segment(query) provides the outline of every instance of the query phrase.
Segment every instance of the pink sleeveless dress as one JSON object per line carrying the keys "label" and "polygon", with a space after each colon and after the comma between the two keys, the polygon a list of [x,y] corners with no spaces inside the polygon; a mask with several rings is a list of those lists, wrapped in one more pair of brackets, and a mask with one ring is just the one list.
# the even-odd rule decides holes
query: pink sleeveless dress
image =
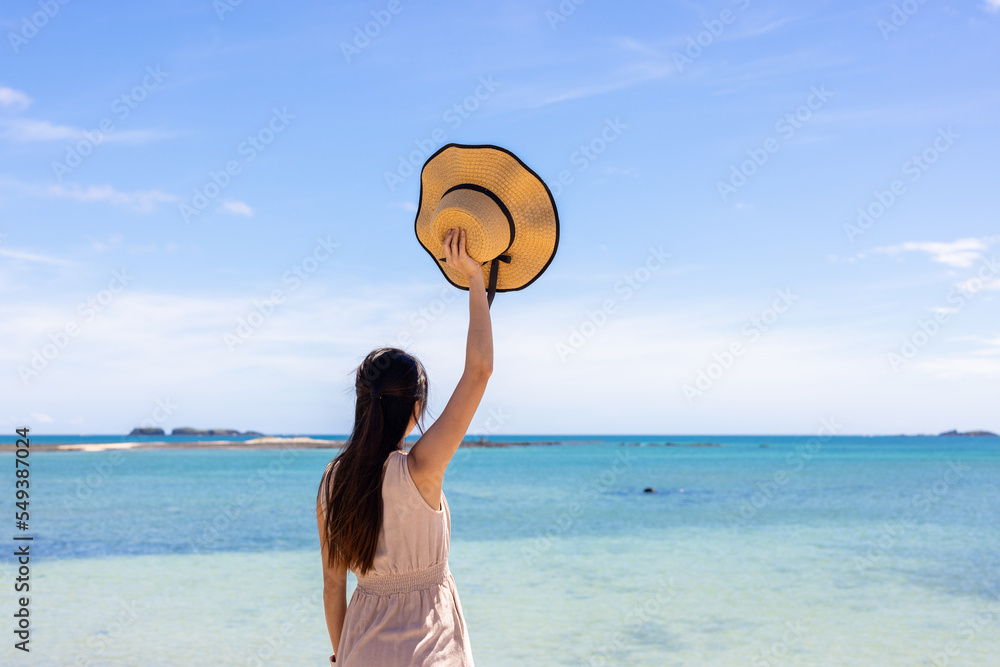
{"label": "pink sleeveless dress", "polygon": [[[440,509],[435,510],[424,500],[410,475],[405,450],[396,450],[388,456],[383,466],[383,519],[372,570],[358,578],[358,584],[349,602],[337,653],[337,667],[387,667],[474,666],[473,657],[462,608],[454,580],[448,568],[451,528],[450,509],[442,491]],[[322,497],[324,513],[326,493]]]}

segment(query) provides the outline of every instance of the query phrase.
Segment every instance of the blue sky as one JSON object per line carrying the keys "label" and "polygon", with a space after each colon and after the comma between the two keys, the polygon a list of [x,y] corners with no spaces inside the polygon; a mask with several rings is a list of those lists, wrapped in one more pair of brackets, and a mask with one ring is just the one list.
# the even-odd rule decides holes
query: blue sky
{"label": "blue sky", "polygon": [[493,308],[495,371],[472,433],[816,433],[831,419],[843,434],[933,433],[953,428],[999,430],[1000,328],[1000,234],[996,158],[1000,151],[1000,2],[670,2],[302,2],[13,2],[3,5],[0,67],[0,429],[28,424],[38,433],[122,433],[137,425],[225,427],[280,433],[345,433],[353,418],[352,370],[373,346],[398,343],[424,360],[431,382],[431,412],[439,414],[462,370],[468,295],[448,286],[411,231],[423,158],[446,142],[499,144],[515,152],[556,191],[562,226],[558,254],[543,276],[524,291],[497,295]]}

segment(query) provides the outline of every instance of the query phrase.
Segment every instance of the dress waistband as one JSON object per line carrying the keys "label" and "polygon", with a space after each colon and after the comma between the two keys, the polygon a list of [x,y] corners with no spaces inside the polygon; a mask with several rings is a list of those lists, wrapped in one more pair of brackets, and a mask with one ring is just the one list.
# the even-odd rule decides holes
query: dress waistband
{"label": "dress waistband", "polygon": [[375,595],[388,595],[418,590],[444,583],[450,572],[446,560],[425,569],[384,575],[366,576],[359,576],[357,589],[365,593]]}

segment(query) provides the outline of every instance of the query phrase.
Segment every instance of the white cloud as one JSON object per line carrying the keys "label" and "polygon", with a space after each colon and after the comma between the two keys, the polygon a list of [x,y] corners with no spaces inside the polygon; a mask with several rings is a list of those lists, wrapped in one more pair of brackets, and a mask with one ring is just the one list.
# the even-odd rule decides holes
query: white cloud
{"label": "white cloud", "polygon": [[512,110],[541,108],[548,105],[598,96],[638,86],[670,76],[674,71],[674,67],[669,60],[669,56],[661,56],[647,62],[637,63],[593,77],[587,82],[573,82],[556,87],[549,82],[523,85],[508,92],[504,97],[504,103],[508,109]]}
{"label": "white cloud", "polygon": [[239,215],[248,217],[252,217],[254,213],[253,209],[247,204],[245,202],[229,200],[222,203],[221,210],[235,215]]}
{"label": "white cloud", "polygon": [[965,268],[972,266],[976,261],[982,258],[984,252],[989,249],[989,245],[982,239],[974,238],[964,238],[950,243],[934,242],[908,242],[901,244],[873,249],[873,252],[888,254],[894,256],[901,253],[914,251],[923,252],[931,256],[932,261],[956,267]]}
{"label": "white cloud", "polygon": [[1000,355],[1000,336],[996,337],[997,338],[982,340],[988,346],[976,352],[977,354],[987,356]]}
{"label": "white cloud", "polygon": [[417,205],[412,202],[406,201],[401,202],[390,202],[387,206],[401,209],[405,211],[415,213],[418,209]]}
{"label": "white cloud", "polygon": [[1,136],[5,139],[23,143],[68,140],[87,140],[96,145],[106,142],[129,143],[136,144],[174,135],[167,133],[150,130],[125,130],[103,133],[96,129],[89,130],[63,125],[54,124],[47,121],[24,118],[15,118],[11,119],[0,119],[0,127],[3,131]]}
{"label": "white cloud", "polygon": [[67,198],[82,202],[106,201],[114,205],[130,208],[136,211],[146,213],[152,212],[158,203],[170,203],[179,200],[176,196],[156,190],[140,191],[129,193],[118,191],[109,185],[101,186],[89,186],[84,188],[74,184],[67,188],[61,185],[51,185],[46,188],[48,195],[54,198]]}
{"label": "white cloud", "polygon": [[1000,359],[993,359],[958,357],[942,358],[920,363],[916,366],[920,369],[942,379],[953,379],[974,376],[980,376],[1000,378]]}
{"label": "white cloud", "polygon": [[121,246],[123,239],[123,235],[119,234],[114,234],[105,241],[98,241],[91,239],[90,244],[92,249],[96,252],[104,252]]}
{"label": "white cloud", "polygon": [[24,142],[37,141],[50,141],[82,137],[82,132],[69,126],[55,125],[46,121],[41,121],[29,119],[2,119],[0,125],[4,130],[3,137],[11,140]]}
{"label": "white cloud", "polygon": [[32,101],[25,93],[6,87],[0,86],[0,106],[5,107],[12,107],[20,109],[24,109],[28,107]]}
{"label": "white cloud", "polygon": [[21,182],[9,179],[0,179],[0,186],[14,189],[33,197],[56,199],[69,199],[81,202],[106,202],[142,213],[149,213],[156,209],[157,204],[175,202],[179,200],[177,196],[157,190],[122,192],[109,185],[83,187],[77,184],[64,185],[52,184],[46,186]]}
{"label": "white cloud", "polygon": [[0,249],[0,257],[7,257],[20,260],[34,262],[57,265],[74,265],[74,263],[67,260],[52,257],[28,252],[9,249]]}
{"label": "white cloud", "polygon": [[55,420],[51,417],[43,413],[32,412],[30,416],[35,421],[39,423],[45,424],[49,424],[54,423]]}
{"label": "white cloud", "polygon": [[1000,0],[986,0],[985,4],[987,11],[994,12],[1000,11]]}
{"label": "white cloud", "polygon": [[974,294],[984,290],[991,291],[995,291],[1000,290],[1000,278],[984,281],[977,277],[958,282],[956,286],[966,293]]}

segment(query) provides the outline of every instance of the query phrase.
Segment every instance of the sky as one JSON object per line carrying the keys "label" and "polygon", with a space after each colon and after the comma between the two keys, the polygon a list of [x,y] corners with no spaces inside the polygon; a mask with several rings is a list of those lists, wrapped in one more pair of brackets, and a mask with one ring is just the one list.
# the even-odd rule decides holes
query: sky
{"label": "sky", "polygon": [[10,0],[0,12],[0,361],[0,430],[29,425],[35,434],[124,434],[136,426],[252,429],[268,433],[344,434],[352,428],[354,368],[377,345],[398,345],[422,359],[430,380],[430,420],[441,412],[462,371],[468,319],[468,293],[449,286],[412,233],[423,161],[444,143],[495,144],[513,151],[551,186],[561,219],[558,253],[544,274],[525,290],[498,294],[492,306],[495,369],[470,434],[912,434],[1000,428],[1000,233],[996,157],[1000,152],[1000,0],[961,2],[609,2],[597,0],[414,3],[407,0],[278,3],[249,0],[147,2]]}

